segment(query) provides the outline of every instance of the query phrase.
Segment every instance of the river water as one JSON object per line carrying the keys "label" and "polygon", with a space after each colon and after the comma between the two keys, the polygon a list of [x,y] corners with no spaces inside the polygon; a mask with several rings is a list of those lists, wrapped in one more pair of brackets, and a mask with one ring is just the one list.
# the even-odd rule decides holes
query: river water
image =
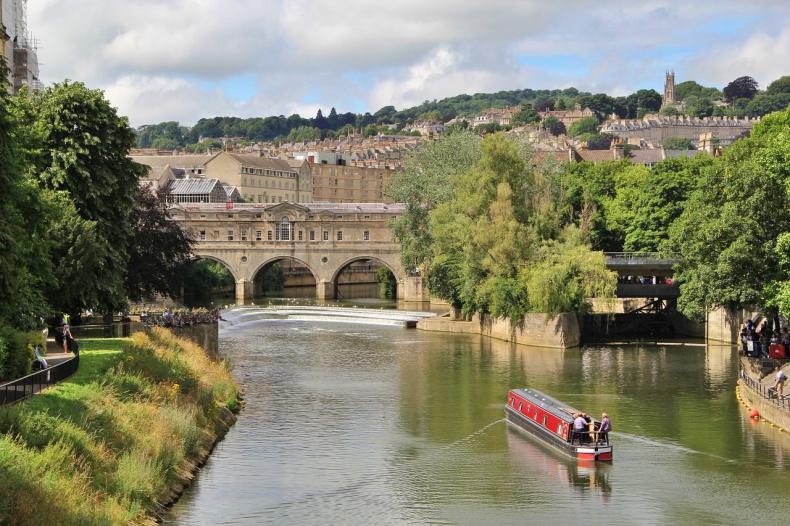
{"label": "river water", "polygon": [[[732,347],[606,345],[563,351],[516,346],[478,336],[438,334],[400,328],[316,321],[268,320],[236,325],[222,331],[220,347],[246,391],[246,405],[237,422],[167,519],[171,524],[465,524],[543,524],[554,521],[594,524],[686,524],[787,523],[790,512],[790,438],[769,426],[750,422],[734,394],[738,360]],[[532,386],[596,415],[608,411],[614,426],[615,461],[592,468],[583,467],[503,422],[504,400],[509,387]]]}

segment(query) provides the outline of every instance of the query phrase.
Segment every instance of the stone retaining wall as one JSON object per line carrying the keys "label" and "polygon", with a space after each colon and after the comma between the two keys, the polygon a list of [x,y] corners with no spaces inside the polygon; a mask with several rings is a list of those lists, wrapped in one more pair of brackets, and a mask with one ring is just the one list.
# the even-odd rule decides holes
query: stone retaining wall
{"label": "stone retaining wall", "polygon": [[575,313],[564,313],[549,319],[543,313],[528,314],[520,324],[513,326],[509,320],[501,318],[495,319],[488,318],[482,319],[476,314],[470,321],[456,320],[448,316],[424,319],[417,322],[417,329],[429,331],[474,334],[478,334],[514,343],[533,346],[564,349],[579,346],[581,341],[581,335],[579,322]]}
{"label": "stone retaining wall", "polygon": [[[790,410],[782,408],[776,405],[771,401],[765,398],[756,390],[743,381],[740,381],[738,387],[741,399],[749,408],[753,408],[758,410],[762,418],[774,424],[784,430],[790,432]],[[773,384],[770,367],[758,360],[741,357],[741,362],[742,370],[753,380],[767,386],[772,386]],[[790,365],[786,364],[783,368],[786,374],[790,371]]]}

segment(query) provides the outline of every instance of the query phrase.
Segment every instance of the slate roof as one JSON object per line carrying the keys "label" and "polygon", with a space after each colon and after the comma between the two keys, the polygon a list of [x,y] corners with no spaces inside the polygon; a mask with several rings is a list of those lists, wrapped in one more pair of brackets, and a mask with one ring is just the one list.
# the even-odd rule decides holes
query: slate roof
{"label": "slate roof", "polygon": [[293,173],[295,171],[286,160],[276,158],[262,157],[255,155],[243,155],[230,152],[225,152],[230,156],[245,167],[250,167],[259,168],[289,172]]}

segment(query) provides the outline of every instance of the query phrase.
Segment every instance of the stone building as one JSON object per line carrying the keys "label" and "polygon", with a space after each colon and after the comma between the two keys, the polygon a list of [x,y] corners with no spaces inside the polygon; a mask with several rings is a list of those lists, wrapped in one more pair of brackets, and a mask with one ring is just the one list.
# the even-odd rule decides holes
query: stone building
{"label": "stone building", "polygon": [[595,113],[588,107],[582,108],[578,102],[572,110],[550,110],[538,113],[541,120],[551,117],[555,118],[563,123],[567,129],[573,124],[585,118],[591,117],[595,117]]}
{"label": "stone building", "polygon": [[646,145],[650,147],[657,148],[663,144],[665,139],[679,137],[689,139],[695,147],[699,147],[699,139],[702,134],[709,133],[716,137],[721,147],[726,147],[739,138],[748,134],[754,125],[760,119],[724,117],[709,117],[701,118],[682,116],[663,116],[662,115],[647,115],[642,119],[609,121],[600,128],[600,132],[612,134],[631,144]]}
{"label": "stone building", "polygon": [[663,95],[662,100],[662,108],[671,106],[675,106],[677,102],[675,91],[675,75],[674,71],[667,71],[665,75],[665,82]]}
{"label": "stone building", "polygon": [[283,159],[263,157],[259,155],[245,155],[229,152],[220,152],[205,163],[205,176],[217,179],[228,185],[237,187],[244,201],[255,203],[304,202],[310,201],[312,196],[309,168],[306,167],[304,161],[296,161],[292,164]]}
{"label": "stone building", "polygon": [[395,171],[387,169],[352,166],[323,164],[311,164],[313,189],[312,196],[314,202],[349,203],[378,203],[389,202],[384,195],[384,189]]}
{"label": "stone building", "polygon": [[147,173],[140,183],[150,185],[156,189],[165,187],[173,180],[186,177],[202,177],[205,173],[205,163],[213,157],[205,154],[188,155],[129,155],[132,160],[147,167]]}

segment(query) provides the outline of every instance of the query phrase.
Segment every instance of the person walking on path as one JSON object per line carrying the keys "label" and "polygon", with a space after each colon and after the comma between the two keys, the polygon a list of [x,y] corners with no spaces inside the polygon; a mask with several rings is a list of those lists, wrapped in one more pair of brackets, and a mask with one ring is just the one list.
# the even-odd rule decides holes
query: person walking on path
{"label": "person walking on path", "polygon": [[69,325],[66,321],[63,325],[63,350],[64,354],[69,352],[69,342],[75,339],[70,331]]}
{"label": "person walking on path", "polygon": [[779,365],[776,368],[776,380],[774,386],[776,393],[777,399],[782,399],[783,393],[783,386],[787,379],[787,377]]}

